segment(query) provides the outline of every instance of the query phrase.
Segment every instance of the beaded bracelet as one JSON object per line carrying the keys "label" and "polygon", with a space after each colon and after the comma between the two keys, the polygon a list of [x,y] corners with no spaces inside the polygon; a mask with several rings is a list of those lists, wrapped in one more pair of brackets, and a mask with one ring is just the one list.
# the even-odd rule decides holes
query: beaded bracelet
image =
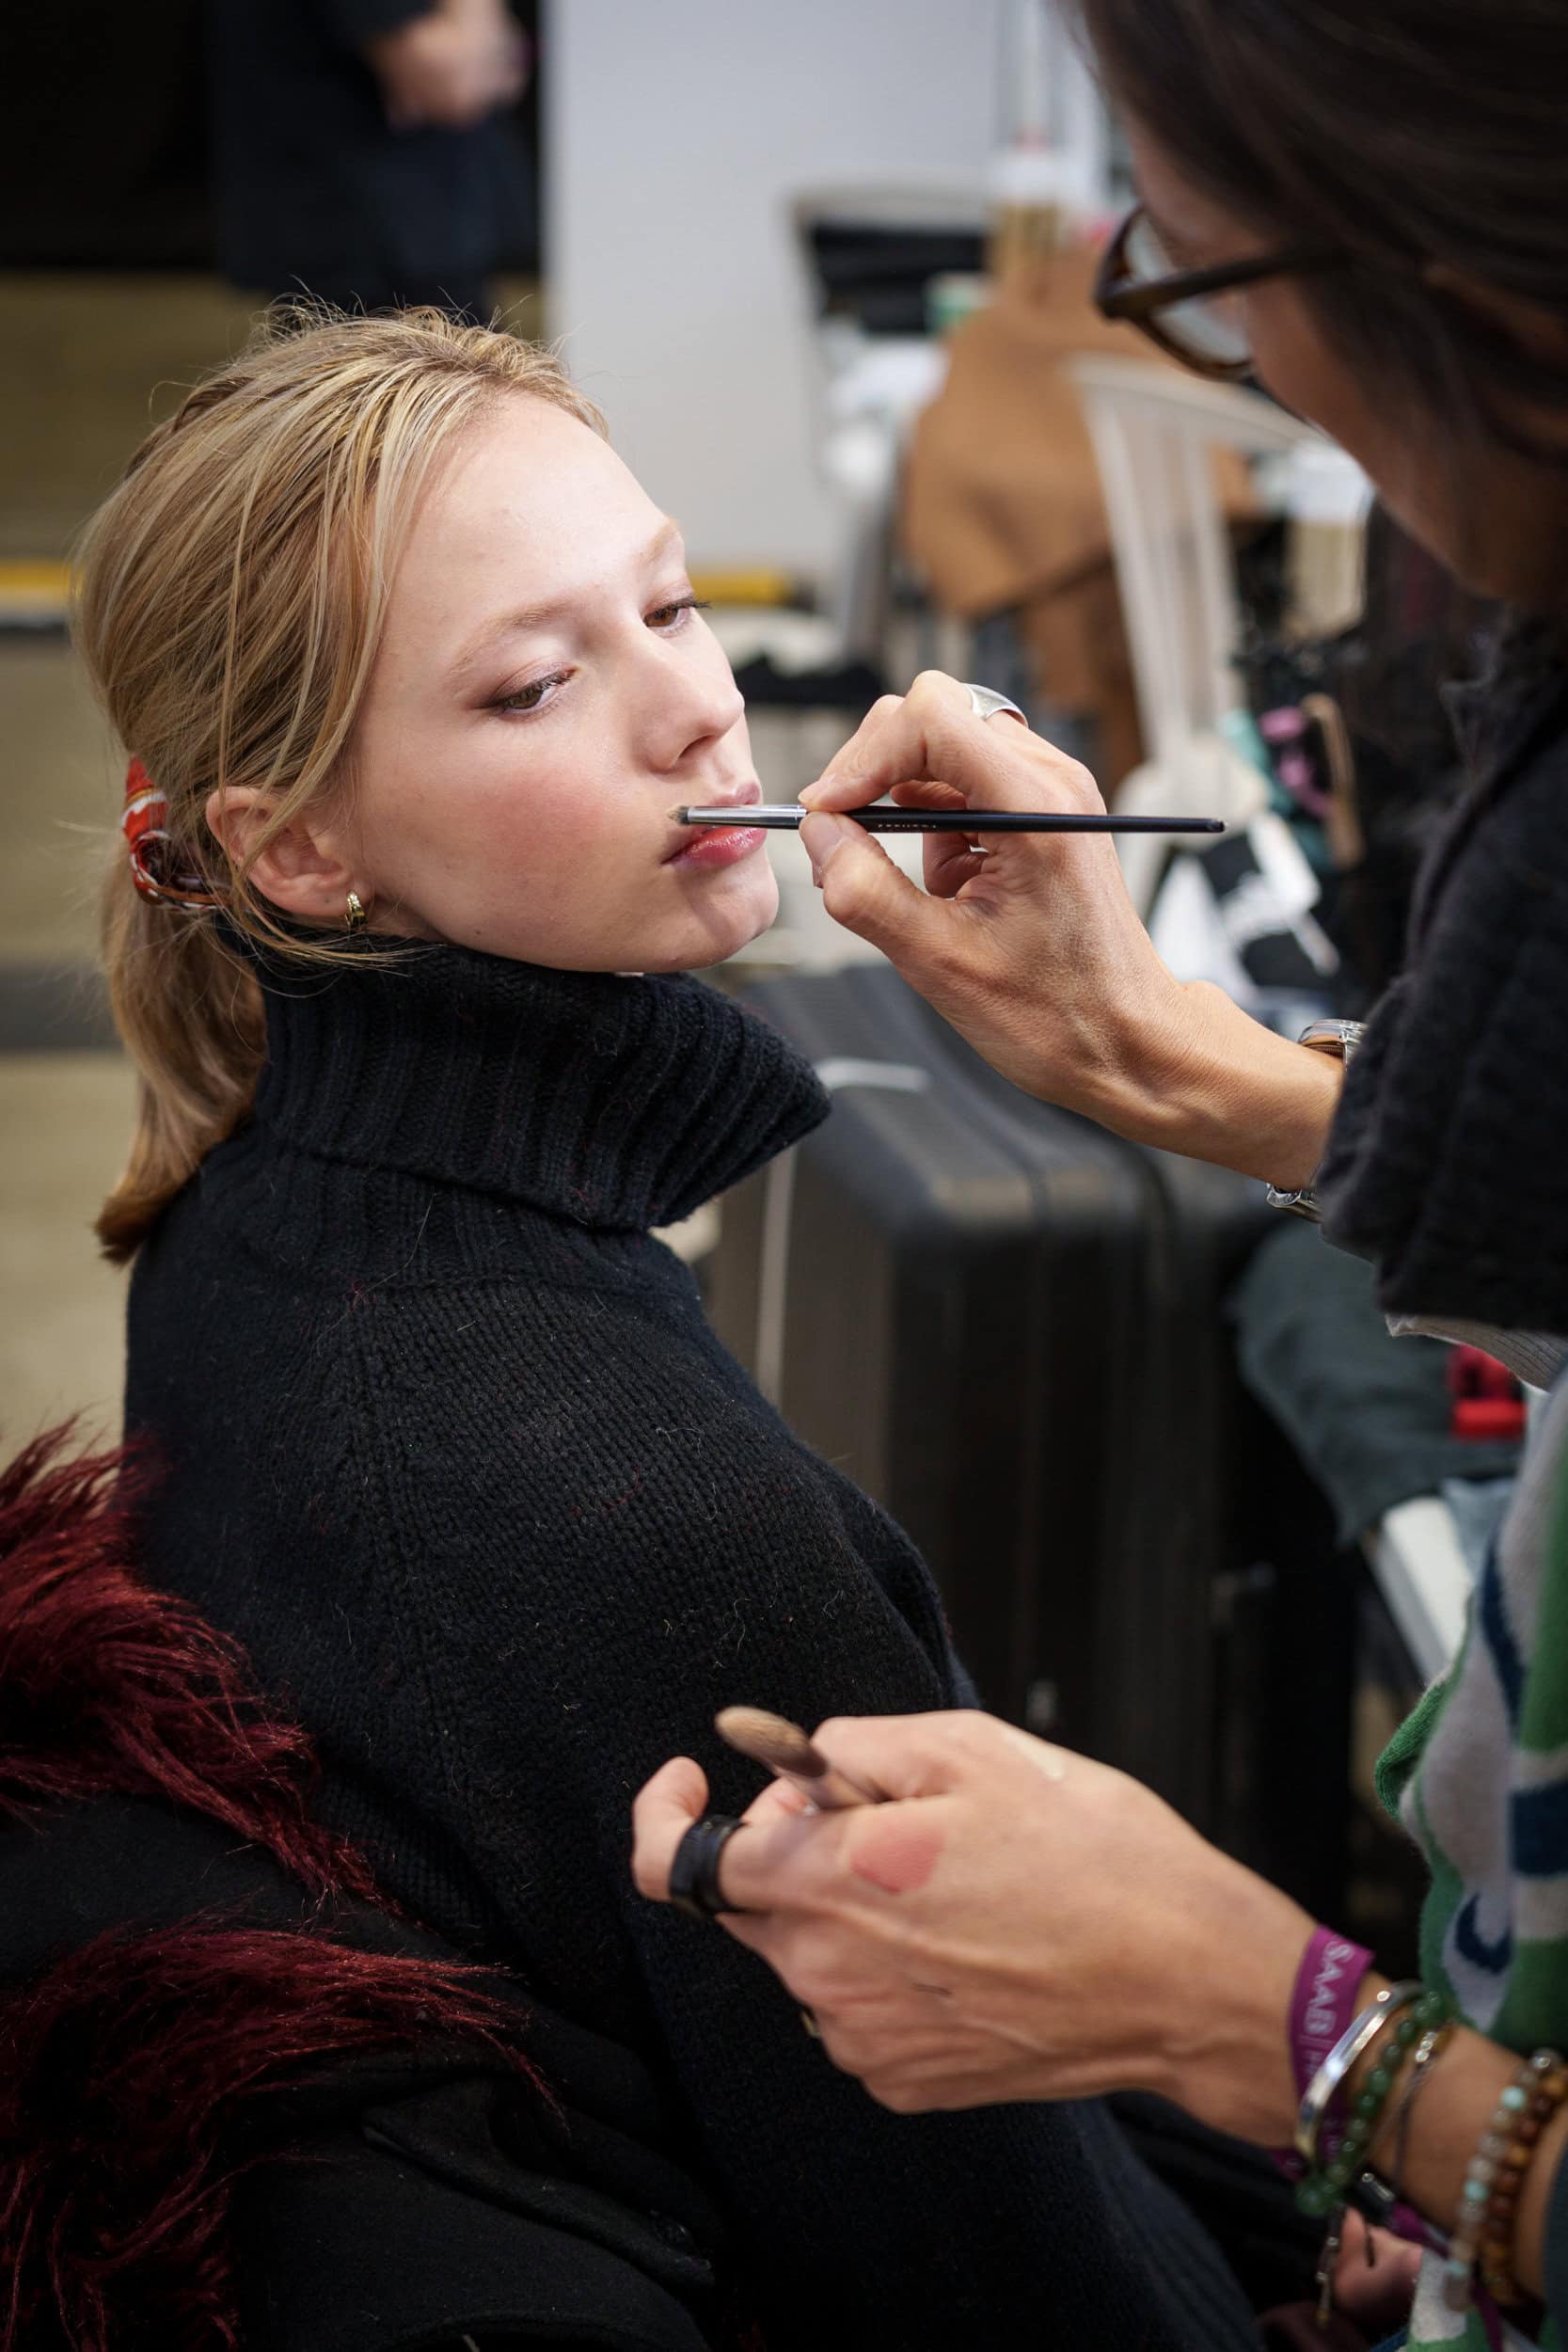
{"label": "beaded bracelet", "polygon": [[1438,2022],[1427,2026],[1417,2042],[1396,2112],[1391,2120],[1393,2150],[1388,2180],[1389,2212],[1397,2214],[1402,2205],[1411,2123],[1418,2096],[1429,2077],[1431,2066],[1452,2036],[1456,2022],[1450,2010]]}
{"label": "beaded bracelet", "polygon": [[1429,2030],[1445,2023],[1449,2014],[1449,2003],[1440,1993],[1419,1990],[1417,1996],[1372,2047],[1370,2065],[1352,2106],[1343,2136],[1323,2170],[1331,2186],[1342,2193],[1354,2179],[1381,2132],[1387,2105],[1408,2054]]}
{"label": "beaded bracelet", "polygon": [[1503,2307],[1520,2301],[1522,2293],[1513,2272],[1518,2198],[1540,2137],[1568,2092],[1568,2067],[1555,2051],[1544,2048],[1533,2054],[1528,2065],[1536,2080],[1517,2122],[1511,2145],[1500,2165],[1483,2221],[1481,2249],[1481,2270],[1483,2282],[1495,2301]]}
{"label": "beaded bracelet", "polygon": [[1464,2312],[1472,2302],[1478,2259],[1488,2293],[1499,2305],[1518,2302],[1521,2293],[1512,2272],[1518,2195],[1544,2128],[1568,2092],[1568,2068],[1555,2051],[1541,2048],[1523,2063],[1500,2094],[1497,2106],[1467,2169],[1441,2279],[1445,2304],[1451,2311]]}
{"label": "beaded bracelet", "polygon": [[[1298,2110],[1294,2145],[1307,2169],[1295,2193],[1299,2209],[1317,2217],[1330,2213],[1355,2178],[1381,2126],[1384,2111],[1406,2054],[1420,2036],[1447,2020],[1449,2007],[1442,1994],[1429,1992],[1418,1981],[1407,1981],[1386,1989],[1354,2021],[1315,2074]],[[1341,2134],[1326,2155],[1320,2145],[1335,2093],[1355,2062],[1369,2051],[1374,2058]]]}

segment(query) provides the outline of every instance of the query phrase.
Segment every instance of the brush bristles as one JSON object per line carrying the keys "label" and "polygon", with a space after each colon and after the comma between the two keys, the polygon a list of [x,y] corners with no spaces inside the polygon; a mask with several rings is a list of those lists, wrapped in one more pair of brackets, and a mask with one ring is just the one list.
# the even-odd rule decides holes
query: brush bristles
{"label": "brush bristles", "polygon": [[820,1778],[828,1769],[827,1763],[800,1726],[771,1711],[737,1705],[721,1710],[715,1718],[715,1727],[725,1742],[777,1773],[790,1773],[810,1779]]}

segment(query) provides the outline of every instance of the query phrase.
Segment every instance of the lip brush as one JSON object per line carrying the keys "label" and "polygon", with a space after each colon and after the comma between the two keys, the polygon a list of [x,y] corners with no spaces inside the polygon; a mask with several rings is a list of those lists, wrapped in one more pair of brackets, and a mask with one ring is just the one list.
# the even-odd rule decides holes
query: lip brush
{"label": "lip brush", "polygon": [[[942,811],[906,809],[880,803],[858,809],[832,813],[847,815],[868,832],[888,834],[996,833],[1035,833],[1218,834],[1226,831],[1223,821],[1214,818],[1001,811],[974,808]],[[686,826],[731,829],[798,830],[805,816],[815,813],[795,805],[765,803],[742,807],[678,807],[672,812],[674,821]]]}

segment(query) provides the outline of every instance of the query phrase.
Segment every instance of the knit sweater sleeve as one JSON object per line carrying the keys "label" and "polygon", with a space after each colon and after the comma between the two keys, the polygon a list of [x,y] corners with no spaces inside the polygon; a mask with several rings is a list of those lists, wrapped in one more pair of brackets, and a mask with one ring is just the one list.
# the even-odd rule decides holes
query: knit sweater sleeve
{"label": "knit sweater sleeve", "polygon": [[[768,1969],[721,1932],[639,1899],[629,1878],[630,1800],[645,1776],[676,1752],[701,1759],[720,1807],[743,1809],[762,1776],[717,1742],[711,1719],[726,1702],[752,1701],[811,1724],[834,1711],[896,1711],[952,1705],[960,1693],[934,1589],[907,1539],[852,1486],[798,1443],[712,1341],[681,1331],[647,1298],[586,1295],[552,1326],[550,1348],[499,1330],[483,1379],[442,1342],[455,1322],[449,1294],[421,1345],[376,1372],[387,1429],[385,1523],[421,1569],[404,1585],[416,1609],[444,1802],[499,1918],[502,1954],[544,1992],[648,2047],[689,2122],[695,2155],[724,2199],[769,2352],[852,2341],[866,2352],[974,2343],[1241,2344],[1252,2334],[1217,2261],[1127,2156],[1096,2109],[1000,2109],[970,2116],[895,2118],[832,2067]],[[476,1295],[471,1315],[495,1320],[498,1301]]]}

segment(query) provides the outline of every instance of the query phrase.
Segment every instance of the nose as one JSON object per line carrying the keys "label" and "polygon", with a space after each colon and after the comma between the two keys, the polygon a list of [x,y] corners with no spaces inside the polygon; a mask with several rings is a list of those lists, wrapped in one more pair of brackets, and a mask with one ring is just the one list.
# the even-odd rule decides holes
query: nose
{"label": "nose", "polygon": [[733,730],[744,716],[745,705],[721,648],[704,631],[705,642],[695,645],[649,636],[648,658],[641,661],[633,687],[641,705],[636,728],[647,764],[661,775],[672,775],[697,762]]}

